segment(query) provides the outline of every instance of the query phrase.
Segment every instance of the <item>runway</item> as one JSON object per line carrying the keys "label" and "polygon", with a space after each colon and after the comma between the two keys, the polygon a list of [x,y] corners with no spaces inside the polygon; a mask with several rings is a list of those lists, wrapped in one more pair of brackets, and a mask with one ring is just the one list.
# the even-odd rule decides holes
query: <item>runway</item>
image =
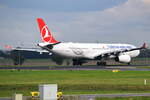
{"label": "runway", "polygon": [[[150,93],[128,93],[126,94],[90,94],[92,95],[89,94],[85,95],[87,94],[79,95],[64,95],[66,96],[64,97],[69,99],[65,99],[67,100],[71,100],[70,99],[69,98],[72,100],[77,100],[78,97],[78,100],[94,100],[97,98],[107,97],[111,98],[116,97],[130,97],[143,96],[150,96]],[[73,99],[71,98],[75,98],[76,99]]]}
{"label": "runway", "polygon": [[[122,94],[90,94],[76,95],[64,95],[64,99],[67,100],[95,100],[97,98],[110,97],[108,98],[119,97],[131,97],[144,96],[148,96],[149,98],[150,94],[150,93],[130,93],[124,94],[126,93]],[[12,100],[11,97],[0,97],[0,100]],[[28,96],[25,96],[24,98],[28,98],[28,99],[32,97]]]}
{"label": "runway", "polygon": [[111,70],[115,69],[122,70],[131,70],[135,71],[133,70],[138,71],[150,71],[150,68],[144,68],[149,66],[150,66],[150,65],[116,65],[100,66],[93,66],[89,65],[91,66],[8,66],[0,67],[0,70],[5,70],[10,69],[14,70],[12,69],[16,70],[14,69],[19,70]]}

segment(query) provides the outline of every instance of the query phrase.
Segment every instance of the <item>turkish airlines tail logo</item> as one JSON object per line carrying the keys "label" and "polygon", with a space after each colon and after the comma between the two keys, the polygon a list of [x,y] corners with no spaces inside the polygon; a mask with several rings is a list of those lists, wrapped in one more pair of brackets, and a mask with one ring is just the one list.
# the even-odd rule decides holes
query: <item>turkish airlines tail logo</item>
{"label": "turkish airlines tail logo", "polygon": [[42,18],[37,18],[37,20],[40,31],[42,39],[43,42],[47,42],[52,44],[59,43],[59,42],[55,40],[47,26],[44,22]]}

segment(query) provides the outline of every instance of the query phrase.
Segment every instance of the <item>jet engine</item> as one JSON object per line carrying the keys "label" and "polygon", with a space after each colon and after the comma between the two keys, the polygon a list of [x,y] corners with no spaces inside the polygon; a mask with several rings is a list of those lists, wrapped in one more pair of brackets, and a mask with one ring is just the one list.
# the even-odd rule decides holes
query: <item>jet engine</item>
{"label": "jet engine", "polygon": [[125,63],[129,63],[131,61],[131,57],[128,55],[121,55],[117,57],[116,58],[115,60],[119,62]]}

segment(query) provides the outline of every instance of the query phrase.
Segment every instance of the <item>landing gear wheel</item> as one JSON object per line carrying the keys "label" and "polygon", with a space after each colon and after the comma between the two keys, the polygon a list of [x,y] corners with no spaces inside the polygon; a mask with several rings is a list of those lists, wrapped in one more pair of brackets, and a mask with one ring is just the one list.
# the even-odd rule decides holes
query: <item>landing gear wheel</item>
{"label": "landing gear wheel", "polygon": [[81,67],[82,63],[80,60],[73,59],[73,66],[78,65],[80,65]]}
{"label": "landing gear wheel", "polygon": [[104,62],[97,62],[97,66],[101,66],[100,65],[104,66],[108,63]]}
{"label": "landing gear wheel", "polygon": [[97,66],[101,65],[100,64],[100,62],[97,62]]}
{"label": "landing gear wheel", "polygon": [[131,63],[126,63],[129,65],[131,65]]}

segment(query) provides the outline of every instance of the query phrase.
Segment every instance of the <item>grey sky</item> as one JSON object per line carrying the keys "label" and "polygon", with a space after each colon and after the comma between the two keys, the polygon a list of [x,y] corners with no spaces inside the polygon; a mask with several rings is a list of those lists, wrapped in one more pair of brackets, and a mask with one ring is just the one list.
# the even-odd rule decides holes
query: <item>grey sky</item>
{"label": "grey sky", "polygon": [[18,45],[23,44],[27,46],[41,42],[40,35],[37,25],[36,20],[37,17],[42,17],[46,22],[48,26],[53,32],[57,40],[61,41],[70,42],[68,41],[77,42],[97,42],[97,41],[101,42],[110,43],[130,43],[139,46],[141,43],[146,42],[150,44],[149,38],[150,36],[150,0],[23,0],[14,0],[13,2],[10,0],[1,0],[0,3],[0,32],[1,36],[0,37],[0,41],[1,47],[6,44],[10,44],[15,46]]}

